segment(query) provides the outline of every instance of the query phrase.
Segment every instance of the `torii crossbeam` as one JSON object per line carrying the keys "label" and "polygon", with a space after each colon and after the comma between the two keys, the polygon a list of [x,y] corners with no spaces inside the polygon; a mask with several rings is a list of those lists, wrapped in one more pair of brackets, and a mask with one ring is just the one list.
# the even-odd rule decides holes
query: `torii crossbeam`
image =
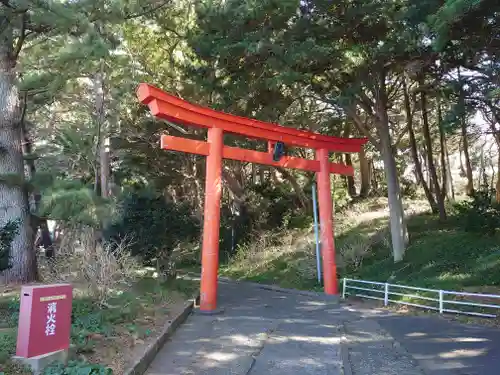
{"label": "torii crossbeam", "polygon": [[[367,140],[363,138],[345,138],[328,136],[228,114],[190,103],[145,83],[139,85],[137,95],[140,102],[148,106],[153,116],[189,126],[208,128],[207,142],[165,135],[161,137],[161,148],[164,149],[197,154],[206,156],[206,174],[202,260],[200,310],[207,312],[217,311],[217,284],[219,261],[220,206],[222,189],[222,162],[223,158],[267,165],[291,168],[317,172],[317,177],[321,231],[321,249],[323,265],[324,290],[326,294],[334,295],[338,294],[334,245],[333,210],[329,173],[353,175],[353,168],[347,165],[329,162],[329,152],[340,152],[344,153],[359,152]],[[234,147],[224,146],[223,137],[225,132],[268,141],[268,153]],[[273,160],[272,149],[277,141],[291,146],[314,149],[316,153],[316,160],[284,156],[278,161]]]}

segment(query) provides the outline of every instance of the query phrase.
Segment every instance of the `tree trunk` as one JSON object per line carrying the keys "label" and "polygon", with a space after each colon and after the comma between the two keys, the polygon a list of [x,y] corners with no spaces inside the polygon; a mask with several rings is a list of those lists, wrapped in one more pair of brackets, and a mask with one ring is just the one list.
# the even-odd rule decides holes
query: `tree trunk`
{"label": "tree trunk", "polygon": [[473,173],[470,159],[469,150],[469,144],[467,134],[467,125],[465,103],[465,94],[463,88],[463,82],[461,78],[461,73],[460,68],[457,69],[458,79],[460,83],[459,100],[460,107],[463,112],[461,116],[460,122],[461,128],[461,142],[465,160],[465,168],[464,172],[467,179],[466,194],[470,196],[474,194],[474,188]]}
{"label": "tree trunk", "polygon": [[465,118],[461,122],[461,126],[462,144],[465,162],[465,172],[467,179],[466,194],[470,196],[473,195],[474,191],[473,173],[472,170],[470,157],[469,152],[469,146],[467,134],[467,128]]}
{"label": "tree trunk", "polygon": [[231,210],[233,215],[232,226],[232,236],[231,251],[238,244],[238,238],[244,233],[239,233],[237,229],[240,225],[240,223],[245,221],[247,218],[246,200],[245,191],[237,177],[234,175],[234,171],[227,166],[222,167],[222,178],[226,183],[229,191],[229,195],[232,200]]}
{"label": "tree trunk", "polygon": [[243,202],[245,199],[245,192],[237,178],[234,176],[232,171],[225,165],[222,169],[222,177],[226,183],[229,189],[233,196],[233,199],[239,202]]}
{"label": "tree trunk", "polygon": [[388,197],[390,216],[390,223],[393,252],[393,257],[395,262],[402,261],[405,251],[405,245],[407,242],[407,233],[398,178],[396,163],[392,148],[387,109],[387,95],[385,85],[385,77],[382,73],[380,82],[382,87],[379,88],[377,107],[377,116],[379,120],[377,123],[377,130],[379,135],[381,151],[383,157],[388,191]]}
{"label": "tree trunk", "polygon": [[373,159],[369,160],[370,179],[371,182],[370,183],[373,190],[378,193],[379,186],[378,184],[377,177],[377,173],[375,173],[375,168]]}
{"label": "tree trunk", "polygon": [[460,175],[461,177],[465,177],[466,175],[465,167],[464,167],[462,155],[463,154],[462,137],[460,137],[459,141],[459,145],[458,150],[459,148],[459,155],[460,171]]}
{"label": "tree trunk", "polygon": [[[39,217],[35,215],[30,215],[30,225],[32,229],[32,241],[35,245],[35,254],[39,246],[45,249],[45,256],[51,259],[54,255],[54,247],[48,226],[47,219],[43,217]],[[34,178],[36,174],[36,170],[35,161],[32,156],[32,142],[27,129],[25,120],[26,102],[26,94],[24,98],[22,116],[21,114],[20,127],[22,136],[23,144],[22,150],[28,169],[27,175],[30,180]],[[35,190],[32,195],[33,203],[32,211],[37,212],[41,199],[41,194]],[[37,229],[40,228],[40,236],[37,242]]]}
{"label": "tree trunk", "polygon": [[496,189],[496,202],[499,203],[500,203],[500,143],[499,145],[499,149],[497,159],[497,172]]}
{"label": "tree trunk", "polygon": [[[357,195],[355,183],[354,178],[354,176],[346,176],[347,187],[348,193],[350,197],[354,197]],[[346,120],[344,128],[343,136],[346,138],[350,137],[351,133],[351,122],[347,120]],[[352,159],[350,154],[346,152],[345,157],[345,164],[352,167]]]}
{"label": "tree trunk", "polygon": [[[109,193],[109,174],[110,170],[109,161],[109,139],[107,136],[107,129],[105,129],[104,91],[104,61],[100,61],[100,65],[99,72],[95,74],[93,81],[94,91],[94,116],[97,129],[97,145],[96,149],[97,159],[99,167],[96,167],[95,186],[96,191],[100,191],[100,195],[103,197],[108,197]],[[101,189],[97,189],[99,185]]]}
{"label": "tree trunk", "polygon": [[[354,176],[347,175],[347,185],[348,193],[350,197],[355,197],[357,194],[354,178]],[[352,160],[351,155],[347,153],[346,155],[345,153],[345,164],[349,166],[352,166]]]}
{"label": "tree trunk", "polygon": [[413,160],[415,166],[415,170],[417,182],[420,182],[424,190],[424,192],[429,203],[433,213],[438,213],[438,208],[435,199],[425,179],[422,171],[422,167],[419,156],[417,148],[416,139],[413,126],[413,118],[410,101],[406,84],[406,80],[403,80],[403,89],[405,110],[406,114],[406,118],[409,135],[410,150]]}
{"label": "tree trunk", "polygon": [[[494,138],[497,148],[497,168],[495,188],[495,199],[497,203],[500,203],[500,131],[497,129],[496,124],[500,124],[500,116],[497,110],[490,104],[490,108],[492,112],[492,116],[491,121],[489,121],[490,128]],[[493,178],[495,174],[493,170]]]}
{"label": "tree trunk", "polygon": [[390,142],[389,129],[382,126],[380,126],[379,132],[381,140],[382,154],[384,162],[386,179],[387,179],[388,197],[390,216],[391,237],[393,250],[393,257],[395,262],[399,262],[403,259],[405,250],[405,232],[404,215],[403,211],[396,165]]}
{"label": "tree trunk", "polygon": [[446,220],[446,211],[444,203],[444,199],[441,193],[441,189],[439,185],[439,182],[433,157],[432,139],[431,139],[428,115],[427,110],[427,98],[426,94],[423,90],[420,95],[422,116],[423,124],[423,133],[426,147],[427,157],[427,163],[434,192],[438,209],[440,220]]}
{"label": "tree trunk", "polygon": [[427,185],[431,190],[432,184],[431,178],[430,176],[428,164],[428,160],[426,157],[426,152],[425,147],[422,147],[422,151],[420,152],[419,153],[419,161],[421,157],[421,164],[423,167],[423,174],[425,174],[424,178]]}
{"label": "tree trunk", "polygon": [[204,190],[202,184],[203,178],[200,174],[198,167],[198,162],[196,156],[187,154],[185,155],[187,163],[191,172],[191,176],[193,181],[195,199],[194,197],[195,204],[194,202],[194,207],[196,207],[196,217],[202,219],[203,215]]}
{"label": "tree trunk", "polygon": [[360,190],[360,197],[365,198],[369,196],[371,187],[370,165],[365,153],[364,147],[362,147],[360,153],[359,152],[360,166],[361,185]]}
{"label": "tree trunk", "polygon": [[442,117],[441,104],[438,98],[437,108],[438,116],[438,122],[440,145],[440,156],[441,170],[442,188],[440,193],[444,206],[444,201],[447,196],[449,196],[448,185],[448,170],[446,152],[446,140],[442,122]]}
{"label": "tree trunk", "polygon": [[[19,121],[20,117],[19,97],[15,81],[15,63],[13,49],[13,31],[8,23],[1,34],[0,49],[0,178],[6,179],[0,183],[0,200],[2,207],[0,211],[0,227],[4,227],[9,221],[18,221],[18,234],[12,242],[10,252],[12,264],[12,268],[3,272],[3,278],[5,282],[31,282],[37,279],[37,266],[32,233],[30,225],[30,213],[28,197],[25,187],[24,164],[23,160],[21,132]],[[13,178],[11,182],[4,181]]]}
{"label": "tree trunk", "polygon": [[446,161],[447,166],[448,166],[447,170],[448,194],[449,192],[450,196],[448,196],[448,200],[455,201],[455,194],[453,182],[453,177],[451,171],[451,167],[448,149],[446,138],[444,144],[445,149]]}
{"label": "tree trunk", "polygon": [[110,164],[109,149],[110,141],[108,137],[104,137],[102,140],[102,144],[100,148],[100,176],[101,196],[106,198],[110,196],[110,186],[109,182],[110,172]]}

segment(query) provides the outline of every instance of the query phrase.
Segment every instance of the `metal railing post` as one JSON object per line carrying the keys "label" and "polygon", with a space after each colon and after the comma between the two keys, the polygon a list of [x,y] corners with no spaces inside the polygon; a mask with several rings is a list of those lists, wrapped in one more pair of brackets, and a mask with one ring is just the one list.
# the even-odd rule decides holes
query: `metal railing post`
{"label": "metal railing post", "polygon": [[343,278],[343,285],[342,298],[345,299],[346,290],[346,286],[347,280],[346,278]]}
{"label": "metal railing post", "polygon": [[443,304],[444,306],[443,294],[444,296],[443,290],[439,290],[439,313],[442,314],[443,314],[443,309],[444,311]]}
{"label": "metal railing post", "polygon": [[389,284],[387,283],[385,283],[384,300],[384,306],[388,306],[389,300]]}

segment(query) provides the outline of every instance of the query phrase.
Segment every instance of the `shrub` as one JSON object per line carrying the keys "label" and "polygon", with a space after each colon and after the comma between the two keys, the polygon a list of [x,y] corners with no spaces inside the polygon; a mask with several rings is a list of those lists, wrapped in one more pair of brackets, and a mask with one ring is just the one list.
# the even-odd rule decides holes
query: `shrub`
{"label": "shrub", "polygon": [[112,291],[123,285],[130,285],[137,275],[138,265],[130,251],[131,241],[125,237],[118,242],[111,243],[104,241],[100,242],[96,240],[96,233],[91,227],[76,228],[65,233],[64,240],[57,249],[55,257],[48,259],[41,255],[39,259],[41,278],[47,282],[69,282],[88,287],[87,293],[100,304],[105,304]]}
{"label": "shrub", "polygon": [[104,366],[97,364],[91,364],[83,362],[70,361],[66,367],[64,364],[58,363],[52,364],[43,371],[42,375],[112,375],[112,370]]}
{"label": "shrub", "polygon": [[296,195],[288,190],[286,185],[274,185],[268,182],[263,184],[254,186],[253,189],[255,195],[252,196],[250,207],[255,207],[254,212],[260,214],[265,211],[267,214],[264,221],[260,222],[260,225],[266,227],[262,229],[275,229],[279,227],[283,227],[286,221],[287,214],[297,211],[298,201]]}
{"label": "shrub", "polygon": [[402,196],[412,199],[416,199],[418,186],[414,181],[404,176],[400,177],[400,184],[401,192]]}
{"label": "shrub", "polygon": [[100,226],[102,221],[109,219],[111,210],[110,201],[98,196],[91,187],[81,183],[80,181],[67,180],[55,180],[51,185],[42,191],[42,197],[37,214],[42,217],[63,222],[67,226],[84,225],[96,227]]}
{"label": "shrub", "polygon": [[200,230],[199,221],[191,215],[192,210],[190,206],[166,201],[162,195],[147,191],[127,193],[118,205],[118,216],[115,220],[105,231],[105,237],[111,242],[119,243],[127,238],[132,240],[129,246],[132,256],[138,256],[146,263],[156,262],[159,271],[163,273],[170,266],[170,256],[175,247],[185,241],[198,237]]}
{"label": "shrub", "polygon": [[455,207],[459,221],[466,231],[475,232],[486,234],[493,235],[500,226],[500,205],[493,200],[492,192],[488,190],[474,192],[470,200],[462,202],[456,204]]}
{"label": "shrub", "polygon": [[340,247],[337,260],[340,268],[348,268],[353,270],[357,270],[361,267],[363,260],[370,250],[371,250],[372,244],[369,240],[361,236],[357,236],[347,241]]}

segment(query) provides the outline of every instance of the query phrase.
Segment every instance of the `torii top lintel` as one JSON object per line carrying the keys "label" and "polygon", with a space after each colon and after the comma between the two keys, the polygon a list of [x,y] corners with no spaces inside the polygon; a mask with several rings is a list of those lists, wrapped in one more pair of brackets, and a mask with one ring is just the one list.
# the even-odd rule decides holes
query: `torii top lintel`
{"label": "torii top lintel", "polygon": [[296,129],[256,120],[228,114],[190,103],[173,95],[167,93],[149,84],[141,83],[137,90],[137,95],[140,102],[147,105],[154,116],[171,121],[189,125],[208,128],[215,127],[221,128],[225,132],[242,135],[252,138],[262,139],[275,142],[279,141],[293,146],[316,149],[326,149],[333,152],[360,152],[363,145],[368,141],[364,138],[346,138],[321,135],[313,132]]}

